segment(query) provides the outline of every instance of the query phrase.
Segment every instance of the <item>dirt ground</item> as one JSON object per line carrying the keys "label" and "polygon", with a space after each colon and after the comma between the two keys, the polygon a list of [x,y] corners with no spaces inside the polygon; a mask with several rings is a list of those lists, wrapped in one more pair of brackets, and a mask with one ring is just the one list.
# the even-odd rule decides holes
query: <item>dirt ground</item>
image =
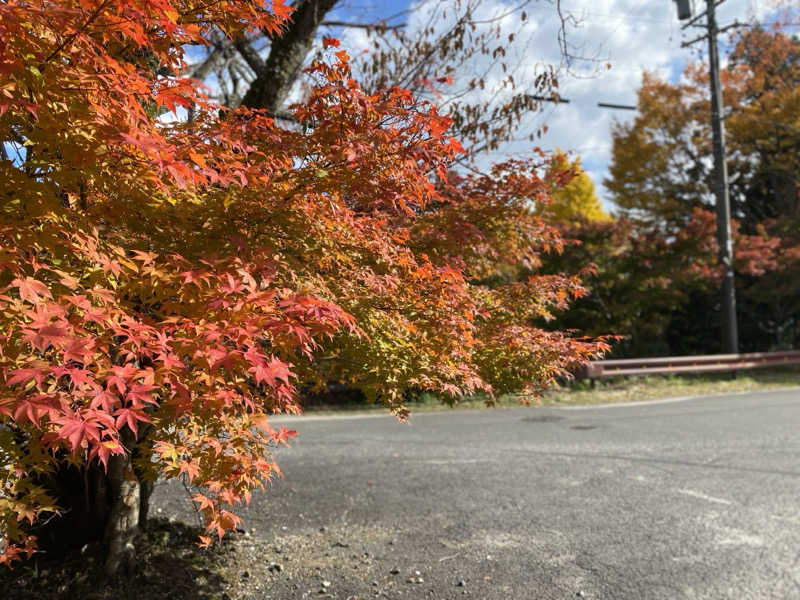
{"label": "dirt ground", "polygon": [[198,529],[179,522],[153,521],[136,543],[140,561],[136,572],[126,574],[113,581],[105,581],[101,568],[103,557],[100,547],[88,547],[66,559],[52,560],[42,556],[0,573],[0,596],[5,600],[135,600],[243,600],[320,598],[351,600],[371,598],[482,598],[481,588],[492,587],[491,556],[471,556],[469,550],[455,549],[433,563],[412,564],[399,552],[398,531],[358,527],[323,528],[299,534],[286,532],[266,542],[247,530],[232,534],[212,550],[202,550],[195,545]]}

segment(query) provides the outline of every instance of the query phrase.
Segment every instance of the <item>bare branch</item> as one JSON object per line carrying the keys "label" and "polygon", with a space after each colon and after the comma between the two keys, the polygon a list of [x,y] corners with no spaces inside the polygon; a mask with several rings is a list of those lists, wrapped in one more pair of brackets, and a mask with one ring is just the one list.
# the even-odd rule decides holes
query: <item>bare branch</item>
{"label": "bare branch", "polygon": [[217,68],[223,57],[222,54],[222,48],[219,46],[215,46],[204,60],[196,65],[193,66],[189,69],[188,76],[200,80],[204,79],[213,71]]}
{"label": "bare branch", "polygon": [[242,37],[233,41],[235,47],[252,71],[257,75],[263,71],[265,63],[256,51],[252,46],[249,40]]}

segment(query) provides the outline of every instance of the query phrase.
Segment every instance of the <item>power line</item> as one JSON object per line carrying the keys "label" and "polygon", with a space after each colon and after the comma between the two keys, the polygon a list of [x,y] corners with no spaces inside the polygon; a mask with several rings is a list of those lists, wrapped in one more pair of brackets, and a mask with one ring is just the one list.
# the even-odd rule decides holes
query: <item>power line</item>
{"label": "power line", "polygon": [[[564,98],[559,96],[549,97],[534,95],[529,98],[539,101],[551,102],[559,104],[559,103],[564,104],[571,103],[571,99]],[[637,107],[632,105],[626,105],[603,102],[597,102],[596,105],[601,108],[628,110],[637,110]]]}
{"label": "power line", "polygon": [[613,109],[630,110],[637,110],[637,106],[625,105],[607,103],[599,102],[597,104],[598,107]]}

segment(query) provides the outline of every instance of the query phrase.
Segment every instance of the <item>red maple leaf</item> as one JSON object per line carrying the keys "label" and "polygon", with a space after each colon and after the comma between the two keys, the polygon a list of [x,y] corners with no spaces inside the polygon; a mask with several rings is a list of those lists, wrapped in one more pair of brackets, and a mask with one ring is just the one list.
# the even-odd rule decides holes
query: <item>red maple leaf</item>
{"label": "red maple leaf", "polygon": [[52,294],[45,284],[31,277],[15,278],[11,283],[12,287],[17,287],[21,299],[29,301],[33,304],[37,304],[42,298],[47,298],[52,299]]}
{"label": "red maple leaf", "polygon": [[248,371],[254,374],[257,383],[266,382],[270,387],[274,387],[278,384],[279,380],[289,383],[289,378],[294,375],[290,369],[291,365],[273,356],[268,362],[264,361],[260,361],[253,365]]}
{"label": "red maple leaf", "polygon": [[101,438],[101,433],[99,423],[95,420],[85,420],[78,415],[73,414],[53,418],[52,421],[61,426],[56,434],[56,438],[66,440],[72,452],[76,452],[81,447],[85,439],[88,442],[100,442]]}
{"label": "red maple leaf", "polygon": [[152,420],[142,410],[129,408],[119,408],[114,412],[116,429],[119,430],[126,425],[133,431],[134,435],[138,435],[138,421],[152,423]]}
{"label": "red maple leaf", "polygon": [[6,385],[11,386],[20,383],[26,384],[31,380],[35,380],[37,386],[41,386],[44,379],[50,374],[50,370],[45,367],[30,367],[28,368],[15,369],[8,372],[12,374],[6,381]]}

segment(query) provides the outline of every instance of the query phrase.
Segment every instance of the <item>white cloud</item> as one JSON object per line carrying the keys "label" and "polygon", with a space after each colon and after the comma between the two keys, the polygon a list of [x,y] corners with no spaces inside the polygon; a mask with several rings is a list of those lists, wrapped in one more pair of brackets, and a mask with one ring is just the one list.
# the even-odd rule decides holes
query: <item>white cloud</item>
{"label": "white cloud", "polygon": [[[566,66],[557,41],[560,22],[553,2],[540,0],[527,7],[528,21],[522,25],[518,12],[503,21],[503,28],[516,33],[516,40],[507,47],[509,67],[516,66],[515,80],[521,85],[535,77],[543,63],[561,64],[559,95],[570,100],[569,104],[549,105],[526,122],[522,138],[545,123],[549,130],[536,144],[546,149],[561,148],[581,156],[583,164],[596,183],[600,197],[608,204],[608,196],[602,186],[611,156],[611,127],[614,120],[625,122],[634,118],[636,112],[598,108],[598,102],[634,105],[643,70],[652,71],[663,77],[676,80],[686,61],[705,53],[703,43],[695,50],[681,48],[681,42],[701,34],[703,30],[692,28],[682,33],[675,5],[671,0],[650,1],[632,0],[562,0],[562,10],[575,18],[568,23],[567,35],[570,51],[575,57]],[[766,0],[729,0],[718,8],[718,20],[722,25],[733,20],[765,19],[769,7]],[[520,2],[512,0],[482,0],[477,17],[501,14]],[[407,19],[408,29],[423,28],[429,22],[423,8],[430,4],[416,2]],[[500,160],[506,155],[528,151],[533,144],[527,140],[508,143],[487,159]],[[357,30],[349,31],[343,45],[356,51],[369,43],[365,35]],[[470,66],[470,71],[479,72],[485,65],[479,62]],[[706,7],[704,0],[695,0],[696,12]],[[464,72],[455,76],[470,77],[472,73]],[[446,27],[442,21],[437,27]]]}
{"label": "white cloud", "polygon": [[[595,182],[600,196],[608,207],[610,202],[601,182],[606,178],[611,155],[611,126],[614,121],[627,122],[635,117],[635,111],[598,108],[597,102],[636,105],[636,92],[640,85],[643,71],[652,71],[665,78],[677,79],[687,59],[693,58],[692,50],[681,48],[681,42],[703,32],[693,27],[682,33],[674,3],[666,0],[659,2],[641,2],[637,0],[564,0],[562,8],[579,18],[579,26],[567,28],[567,40],[576,52],[608,62],[611,69],[597,69],[598,62],[573,60],[568,71],[561,74],[560,95],[570,100],[570,104],[561,104],[547,112],[548,133],[539,141],[544,148],[562,148],[582,157],[583,164]],[[550,5],[542,4],[536,14],[541,14],[544,21],[535,42],[536,54],[558,60],[556,39],[559,22],[554,16],[545,14]],[[762,17],[752,0],[730,0],[719,7],[719,23],[746,19],[752,15]],[[588,78],[580,78],[581,72],[587,72]],[[705,5],[698,0],[696,10]],[[522,148],[515,143],[512,148]]]}

